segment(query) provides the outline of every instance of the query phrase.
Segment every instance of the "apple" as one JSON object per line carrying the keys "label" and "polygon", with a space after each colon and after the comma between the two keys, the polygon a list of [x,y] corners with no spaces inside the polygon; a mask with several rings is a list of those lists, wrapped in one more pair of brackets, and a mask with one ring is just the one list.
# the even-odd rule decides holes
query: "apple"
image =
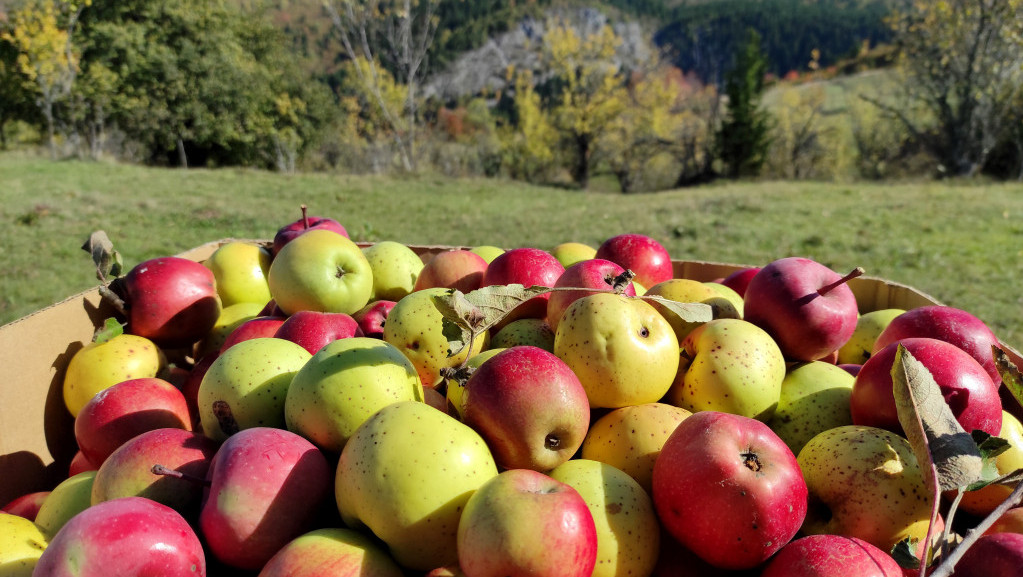
{"label": "apple", "polygon": [[181,257],[169,256],[146,260],[136,265],[124,276],[111,283],[110,289],[122,299],[127,310],[128,332],[149,339],[161,347],[174,348],[188,346],[201,338],[212,328],[218,317],[222,306],[216,290],[216,282],[213,272],[200,263]]}
{"label": "apple", "polygon": [[642,300],[608,292],[598,292],[578,299],[569,306],[555,333],[554,352],[579,376],[592,408],[612,408],[658,401],[669,390],[678,368],[679,345],[672,327],[652,306]]}
{"label": "apple", "polygon": [[286,428],[307,438],[322,450],[331,453],[340,453],[348,439],[359,425],[380,408],[397,401],[410,400],[423,401],[422,386],[414,366],[397,348],[387,342],[366,337],[353,337],[328,343],[296,372],[287,390],[284,407]]}
{"label": "apple", "polygon": [[743,267],[727,275],[720,280],[721,284],[732,289],[743,298],[750,281],[760,269],[762,267]]}
{"label": "apple", "polygon": [[100,467],[107,457],[128,440],[146,431],[168,427],[192,430],[191,416],[183,393],[169,382],[158,378],[138,378],[120,382],[96,394],[81,410],[75,420],[74,427],[75,436],[79,449],[90,463]]}
{"label": "apple", "polygon": [[47,498],[41,505],[34,523],[39,526],[44,533],[50,537],[54,536],[69,520],[91,506],[92,487],[97,471],[87,471],[65,479],[54,487]]}
{"label": "apple", "polygon": [[52,539],[38,561],[34,574],[49,577],[77,577],[83,575],[159,575],[163,577],[202,577],[206,575],[205,554],[197,535],[182,516],[170,508],[143,497],[127,497],[98,504],[83,511],[68,522]]}
{"label": "apple", "polygon": [[323,312],[308,310],[296,311],[284,321],[272,336],[299,344],[312,355],[328,344],[339,339],[344,339],[363,335],[357,321],[349,314],[338,312]]}
{"label": "apple", "polygon": [[787,359],[805,361],[818,360],[837,350],[848,341],[855,329],[858,317],[857,301],[846,282],[863,271],[859,269],[844,277],[822,264],[808,258],[788,257],[773,261],[765,266],[751,279],[744,296],[744,318],[768,332],[776,341]]}
{"label": "apple", "polygon": [[[557,288],[577,288],[590,290],[561,290],[550,293],[548,297],[546,319],[552,330],[556,330],[558,324],[570,304],[579,298],[598,291],[614,291],[614,281],[626,270],[611,261],[600,259],[588,259],[569,266],[556,280],[553,286]],[[635,296],[635,289],[629,281],[624,288],[621,293],[627,296]]]}
{"label": "apple", "polygon": [[190,370],[188,376],[181,386],[181,391],[187,404],[191,421],[192,429],[197,431],[201,431],[201,417],[198,408],[198,392],[202,380],[212,363],[219,355],[219,353],[213,353],[205,356],[197,360]]}
{"label": "apple", "polygon": [[352,314],[352,318],[355,320],[364,336],[374,338],[383,339],[383,328],[386,324],[386,320],[397,301],[381,300],[377,300],[367,304],[367,305],[358,311]]}
{"label": "apple", "polygon": [[549,252],[567,269],[574,264],[582,261],[596,258],[596,248],[584,243],[569,241],[557,245]]}
{"label": "apple", "polygon": [[73,457],[68,467],[68,477],[73,476],[79,473],[89,471],[94,471],[98,469],[98,466],[89,461],[79,449]]}
{"label": "apple", "polygon": [[465,366],[445,371],[444,381],[443,381],[448,414],[464,421],[465,407],[465,387],[470,376],[476,370],[488,359],[505,350],[505,348],[491,347],[471,357],[466,361]]}
{"label": "apple", "polygon": [[507,348],[522,345],[532,345],[553,353],[554,333],[547,320],[534,318],[521,318],[508,323],[495,332],[490,341],[490,348]]}
{"label": "apple", "polygon": [[620,234],[606,239],[596,250],[595,258],[608,260],[634,272],[636,282],[648,288],[674,277],[673,266],[670,255],[665,247],[655,239],[649,236],[641,234]]}
{"label": "apple", "polygon": [[0,572],[6,577],[31,577],[40,557],[48,544],[48,538],[37,525],[30,520],[22,516],[4,512],[0,512]]}
{"label": "apple", "polygon": [[297,237],[311,230],[329,230],[347,238],[349,234],[344,226],[336,220],[328,217],[308,216],[306,206],[302,204],[302,218],[287,224],[278,229],[272,241],[272,254],[275,258],[283,247]]}
{"label": "apple", "polygon": [[466,575],[474,577],[532,576],[537,577],[591,577],[597,560],[598,537],[594,519],[586,502],[576,489],[545,474],[527,469],[511,469],[503,472],[484,483],[469,498],[457,527],[457,553],[459,565]]}
{"label": "apple", "polygon": [[404,244],[395,241],[385,240],[373,244],[362,249],[372,270],[373,289],[369,300],[391,300],[396,301],[413,291],[418,277],[424,266],[423,260],[414,251]]}
{"label": "apple", "polygon": [[850,400],[850,409],[854,424],[878,427],[901,433],[902,428],[898,418],[893,390],[892,369],[898,348],[902,346],[929,371],[939,387],[953,414],[966,432],[981,429],[991,435],[998,435],[1002,421],[1002,407],[997,385],[993,383],[982,366],[969,354],[952,344],[936,339],[920,337],[903,339],[888,345],[876,352],[864,363],[856,377]]}
{"label": "apple", "polygon": [[377,543],[362,533],[346,528],[321,528],[306,533],[294,539],[278,551],[260,570],[258,577],[404,577],[403,571]]}
{"label": "apple", "polygon": [[907,537],[917,542],[924,542],[931,514],[931,498],[926,489],[923,473],[906,439],[890,431],[874,427],[847,425],[827,430],[813,437],[800,451],[797,458],[808,488],[810,505],[802,530],[803,534],[831,534],[859,538],[885,551],[890,551],[895,544]]}
{"label": "apple", "polygon": [[685,409],[664,403],[657,402],[628,406],[615,409],[601,416],[593,422],[581,447],[581,458],[603,462],[613,466],[630,475],[648,494],[652,493],[652,477],[654,465],[664,443],[679,424],[692,413]]}
{"label": "apple", "polygon": [[251,242],[239,241],[229,241],[219,246],[203,264],[213,272],[216,284],[216,290],[223,306],[229,306],[238,302],[251,302],[264,305],[271,299],[266,277],[272,258],[271,252],[267,248]]}
{"label": "apple", "polygon": [[996,533],[982,536],[965,552],[956,565],[952,577],[1016,577],[1020,575],[1020,569],[1023,565],[1023,535],[1015,533]]}
{"label": "apple", "polygon": [[306,349],[293,342],[276,338],[258,338],[241,342],[227,350],[216,358],[204,375],[198,391],[197,400],[202,431],[207,436],[217,441],[223,441],[239,430],[255,427],[285,427],[284,407],[288,388],[294,375],[312,356]]}
{"label": "apple", "polygon": [[[742,296],[733,289],[718,282],[710,281],[701,283],[719,294],[717,295],[723,298],[729,303],[734,311],[734,318],[743,318],[744,310],[744,300]],[[721,316],[726,316],[722,314]]]}
{"label": "apple", "polygon": [[[1003,410],[1001,427],[998,436],[1009,442],[1009,448],[995,457],[995,465],[999,475],[1007,475],[1023,468],[1023,425],[1017,417],[1007,411]],[[1008,498],[1013,489],[1011,485],[992,484],[977,490],[964,493],[959,504],[960,509],[977,516],[987,516],[999,505]]]}
{"label": "apple", "polygon": [[273,337],[282,324],[284,323],[287,317],[271,315],[258,316],[245,320],[236,326],[226,337],[219,350],[220,353],[241,341],[254,338]]}
{"label": "apple", "polygon": [[780,395],[776,409],[767,424],[786,444],[796,454],[814,435],[835,427],[853,424],[850,409],[850,399],[855,379],[849,372],[835,365],[820,361],[812,361],[792,366],[786,373],[781,385]]}
{"label": "apple", "polygon": [[427,260],[420,271],[413,288],[417,291],[429,288],[448,288],[458,290],[464,293],[480,288],[484,274],[488,266],[488,261],[478,254],[467,250],[459,249],[453,249],[440,252]]}
{"label": "apple", "polygon": [[0,509],[1,512],[22,517],[30,521],[34,521],[42,504],[51,492],[48,490],[27,493],[15,498],[10,501]]}
{"label": "apple", "polygon": [[504,469],[526,468],[544,472],[551,470],[572,457],[580,447],[589,427],[590,412],[586,392],[578,378],[568,365],[552,353],[537,347],[525,345],[508,348],[495,355],[473,372],[464,387],[464,422],[480,433],[490,447],[497,465]]}
{"label": "apple", "polygon": [[796,535],[807,513],[807,487],[795,457],[783,441],[762,422],[752,418],[715,411],[703,411],[692,415],[681,422],[664,444],[655,464],[652,481],[654,504],[664,527],[674,538],[713,566],[729,569],[748,569],[763,563]]}
{"label": "apple", "polygon": [[792,541],[783,547],[764,567],[761,577],[845,577],[852,575],[859,577],[903,577],[903,571],[896,561],[886,552],[867,542],[857,538],[838,535],[808,535]]}
{"label": "apple", "polygon": [[[220,444],[199,433],[175,428],[164,428],[147,431],[129,440],[110,455],[99,468],[92,483],[91,496],[92,505],[117,498],[133,496],[145,497],[170,507],[189,519],[193,519],[198,510],[202,495],[203,487],[198,481],[205,479],[211,460]],[[179,476],[164,473],[154,469],[155,464],[184,476]]]}
{"label": "apple", "polygon": [[480,245],[470,248],[470,251],[480,256],[489,264],[492,260],[506,251],[502,248],[490,245]]}
{"label": "apple", "polygon": [[74,418],[95,394],[122,381],[134,378],[155,377],[162,371],[166,364],[166,358],[162,350],[154,343],[147,338],[129,334],[120,334],[109,339],[90,342],[73,354],[65,372],[63,382],[63,397],[65,405]]}
{"label": "apple", "polygon": [[[508,250],[498,256],[488,265],[481,283],[481,287],[497,285],[520,284],[525,287],[538,286],[553,287],[565,269],[557,259],[547,251],[535,248],[522,247]],[[547,314],[547,304],[551,293],[545,293],[534,297],[516,307],[506,315],[498,325],[498,329],[504,324],[519,318],[545,318]]]}
{"label": "apple", "polygon": [[681,343],[681,362],[673,383],[664,400],[693,412],[709,410],[728,412],[765,421],[771,418],[778,404],[786,371],[785,360],[777,344],[766,331],[747,321],[739,319],[715,319],[692,330]]}
{"label": "apple", "polygon": [[434,299],[447,297],[449,289],[437,287],[415,291],[397,302],[389,314],[383,333],[383,340],[393,345],[403,352],[413,363],[424,387],[432,388],[442,382],[441,369],[460,366],[468,358],[482,350],[486,344],[484,338],[476,339],[471,347],[466,347],[456,355],[449,355],[450,348],[448,338],[443,329],[443,316]]}
{"label": "apple", "polygon": [[902,309],[889,308],[866,312],[860,315],[858,319],[852,335],[849,339],[838,351],[837,363],[862,365],[872,355],[877,338],[881,333],[895,317],[906,311]]}
{"label": "apple", "polygon": [[1015,507],[1010,509],[997,518],[989,528],[984,532],[987,534],[1004,532],[1023,533],[1023,508],[1019,507]]}
{"label": "apple", "polygon": [[267,276],[271,295],[278,308],[287,315],[303,310],[352,314],[366,305],[372,296],[373,286],[373,276],[372,267],[360,248],[347,237],[325,229],[313,229],[300,235],[286,244],[273,259]]}
{"label": "apple", "polygon": [[999,341],[990,328],[980,319],[967,311],[949,306],[934,305],[918,307],[904,312],[891,320],[877,338],[872,352],[879,351],[893,342],[907,338],[918,337],[932,338],[948,342],[964,350],[979,362],[997,386],[1002,382],[992,352],[992,346],[999,345]]}
{"label": "apple", "polygon": [[208,355],[216,353],[222,350],[229,336],[243,324],[250,320],[264,316],[284,316],[279,314],[269,315],[263,315],[265,307],[256,303],[240,302],[223,308],[213,328],[193,346],[193,358],[202,358]]}
{"label": "apple", "polygon": [[457,534],[459,522],[470,496],[487,480],[497,475],[497,467],[485,442],[477,432],[449,415],[418,401],[403,401],[388,405],[375,413],[358,428],[346,444],[338,462],[335,480],[335,495],[338,509],[346,526],[370,531],[385,543],[394,559],[405,568],[417,571],[428,571],[458,561]]}
{"label": "apple", "polygon": [[[705,283],[689,279],[670,279],[652,286],[646,291],[645,295],[662,297],[668,300],[685,303],[702,303],[711,307],[713,319],[726,318],[738,319],[742,316],[739,309],[725,296]],[[663,315],[675,331],[677,339],[681,343],[692,330],[703,323],[685,321],[666,310],[663,305],[655,301],[651,301],[652,305]]]}
{"label": "apple", "polygon": [[291,540],[313,529],[313,524],[322,508],[328,505],[330,496],[331,468],[326,458],[312,443],[292,432],[270,427],[256,427],[238,432],[223,442],[210,463],[207,476],[209,486],[204,496],[197,524],[210,552],[220,561],[233,567],[257,571]]}
{"label": "apple", "polygon": [[560,465],[549,473],[552,478],[567,484],[576,490],[583,498],[590,510],[597,534],[597,561],[592,574],[595,577],[613,577],[631,575],[650,575],[657,561],[660,547],[661,527],[650,496],[630,475],[611,465],[597,461],[584,459],[573,459]]}

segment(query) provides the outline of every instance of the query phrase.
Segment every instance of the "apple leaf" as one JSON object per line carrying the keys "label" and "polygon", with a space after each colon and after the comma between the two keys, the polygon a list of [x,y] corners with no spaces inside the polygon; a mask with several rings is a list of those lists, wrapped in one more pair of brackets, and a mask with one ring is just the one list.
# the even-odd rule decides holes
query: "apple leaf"
{"label": "apple leaf", "polygon": [[443,317],[443,331],[449,343],[448,357],[458,354],[475,339],[491,328],[518,306],[534,297],[552,291],[550,287],[537,286],[525,287],[520,284],[486,286],[466,293],[453,289],[443,295],[435,297],[434,301]]}
{"label": "apple leaf", "polygon": [[922,561],[916,556],[914,544],[908,536],[897,543],[895,545],[889,553],[901,568],[908,569],[918,569]]}
{"label": "apple leaf", "polygon": [[105,319],[103,327],[97,329],[94,333],[92,341],[96,343],[104,343],[115,337],[124,333],[124,326],[116,319],[112,317]]}
{"label": "apple leaf", "polygon": [[688,303],[676,301],[653,295],[646,295],[637,298],[644,300],[653,301],[659,304],[686,323],[704,323],[713,320],[713,308],[709,305],[705,303]]}
{"label": "apple leaf", "polygon": [[1019,369],[1011,359],[1006,351],[993,344],[992,349],[995,364],[1005,386],[1019,404],[1023,406],[1023,375]]}
{"label": "apple leaf", "polygon": [[123,268],[123,263],[120,253],[115,250],[112,242],[104,231],[99,230],[92,232],[81,248],[90,254],[96,269],[97,279],[104,283],[109,278],[115,278],[119,277]]}

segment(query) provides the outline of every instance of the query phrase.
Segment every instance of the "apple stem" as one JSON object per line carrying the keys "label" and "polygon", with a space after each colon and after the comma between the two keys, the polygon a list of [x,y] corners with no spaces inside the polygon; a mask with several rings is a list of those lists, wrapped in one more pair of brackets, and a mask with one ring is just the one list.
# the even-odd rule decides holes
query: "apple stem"
{"label": "apple stem", "polygon": [[173,469],[171,469],[160,464],[154,464],[151,468],[151,472],[156,475],[169,476],[185,480],[190,482],[208,487],[212,484],[209,480]]}
{"label": "apple stem", "polygon": [[818,295],[823,296],[832,290],[846,283],[852,279],[861,276],[866,271],[861,267],[857,267],[846,275],[832,283],[824,286],[817,290]]}
{"label": "apple stem", "polygon": [[301,213],[302,213],[303,227],[305,230],[309,229],[309,224],[307,210],[307,205],[303,203],[300,205]]}

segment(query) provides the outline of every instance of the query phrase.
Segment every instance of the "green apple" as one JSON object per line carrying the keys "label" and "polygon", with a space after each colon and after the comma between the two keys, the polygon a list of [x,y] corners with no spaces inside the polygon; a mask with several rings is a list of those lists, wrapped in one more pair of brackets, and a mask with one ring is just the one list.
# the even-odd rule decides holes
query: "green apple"
{"label": "green apple", "polygon": [[287,391],[284,408],[287,428],[303,436],[325,451],[339,454],[356,428],[377,410],[394,402],[408,400],[423,401],[423,389],[414,366],[396,347],[382,340],[368,337],[352,337],[336,340],[324,346],[296,373]]}
{"label": "green apple", "polygon": [[449,355],[450,348],[448,338],[443,329],[443,316],[435,301],[437,297],[444,297],[449,293],[448,289],[437,287],[416,291],[399,300],[388,315],[383,332],[383,340],[393,345],[403,352],[413,363],[424,387],[432,388],[441,382],[440,369],[447,367],[458,367],[469,357],[476,354],[486,346],[485,339],[481,338],[475,340],[471,350],[467,347],[455,355]]}
{"label": "green apple", "polygon": [[535,318],[521,318],[513,321],[500,328],[493,336],[490,343],[491,348],[506,348],[521,345],[532,345],[543,349],[549,352],[553,352],[554,334],[546,320]]}
{"label": "green apple", "polygon": [[262,568],[258,577],[319,577],[338,576],[381,577],[403,577],[403,571],[375,541],[360,532],[346,528],[323,528],[311,531],[294,539],[277,552]]}
{"label": "green apple", "polygon": [[702,284],[712,289],[729,301],[736,312],[736,316],[731,318],[742,318],[744,310],[744,302],[742,296],[732,288],[718,282],[707,281]]}
{"label": "green apple", "polygon": [[[1023,425],[1017,417],[1007,411],[1003,410],[1002,415],[1002,424],[998,437],[1008,441],[1010,445],[1008,449],[995,457],[995,462],[999,475],[1006,475],[1023,468]],[[960,502],[959,508],[978,516],[987,516],[1012,493],[1013,486],[1009,485],[993,484],[975,491],[966,492]]]}
{"label": "green apple", "polygon": [[273,259],[268,274],[268,282],[271,295],[279,309],[287,315],[302,310],[311,310],[321,312],[338,312],[351,315],[367,305],[373,292],[373,274],[372,267],[360,248],[353,241],[335,232],[322,229],[310,229],[286,244]]}
{"label": "green apple", "polygon": [[597,559],[592,577],[623,577],[635,575],[651,575],[657,561],[660,547],[660,524],[649,493],[630,475],[611,465],[599,461],[584,459],[573,459],[558,466],[549,473],[551,477],[574,488],[585,500],[593,517],[597,532]]}
{"label": "green apple", "polygon": [[249,302],[264,305],[271,299],[266,277],[271,263],[271,252],[264,247],[250,242],[232,241],[219,246],[203,264],[213,272],[216,282],[216,290],[224,307],[240,302]]}
{"label": "green apple", "polygon": [[31,577],[39,558],[48,545],[48,538],[37,524],[21,516],[0,512],[0,573],[5,577]]}
{"label": "green apple", "polygon": [[578,242],[571,241],[562,243],[554,247],[550,252],[566,269],[572,265],[578,262],[595,258],[596,252],[596,248],[586,244]]}
{"label": "green apple", "polygon": [[92,490],[97,471],[86,471],[67,478],[61,482],[54,488],[41,505],[34,522],[51,539],[69,519],[92,505],[91,498]]}
{"label": "green apple", "polygon": [[196,359],[200,359],[209,354],[218,353],[229,335],[239,326],[245,322],[258,316],[266,304],[262,304],[251,302],[240,302],[224,307],[210,332],[194,345],[194,355]]}
{"label": "green apple", "polygon": [[842,368],[823,360],[793,365],[787,372],[783,380],[778,404],[772,417],[767,423],[795,454],[815,435],[831,428],[853,424],[850,409],[850,398],[855,378]]}
{"label": "green apple", "polygon": [[413,291],[420,272],[423,268],[424,264],[422,260],[414,251],[404,244],[395,241],[385,240],[363,248],[362,250],[372,270],[373,289],[369,301],[386,300],[397,301]]}
{"label": "green apple", "polygon": [[408,569],[426,571],[457,562],[456,546],[458,522],[465,504],[476,489],[497,474],[497,468],[489,449],[480,435],[456,419],[419,401],[401,401],[382,408],[363,423],[350,438],[340,456],[335,479],[335,494],[339,511],[345,524],[353,528],[365,527],[384,542],[397,562]]}
{"label": "green apple", "polygon": [[[713,318],[741,318],[741,314],[732,302],[718,291],[704,283],[690,279],[673,278],[650,287],[644,294],[651,296],[659,296],[669,300],[685,303],[703,303],[711,306]],[[654,301],[650,303],[666,318],[673,328],[680,343],[692,330],[704,323],[696,322],[687,322],[665,310],[661,304]]]}
{"label": "green apple", "polygon": [[779,401],[782,383],[786,372],[785,360],[777,344],[764,329],[740,319],[715,319],[694,329],[681,343],[683,361],[673,384],[666,397],[667,402],[687,409],[693,412],[711,410],[736,414],[764,421],[770,419]]}
{"label": "green apple", "polygon": [[255,427],[286,428],[284,409],[288,388],[294,375],[312,356],[304,347],[293,342],[278,338],[262,337],[242,341],[226,350],[215,359],[203,377],[198,389],[197,400],[202,432],[211,439],[222,441],[239,430]]}
{"label": "green apple", "polygon": [[606,463],[620,469],[635,479],[648,494],[652,494],[652,475],[654,464],[666,440],[680,423],[693,413],[685,409],[664,403],[655,402],[617,408],[603,415],[592,424],[581,449],[581,457]]}
{"label": "green apple", "polygon": [[66,406],[72,416],[76,416],[95,394],[122,381],[135,378],[156,377],[166,364],[165,356],[159,347],[147,338],[129,334],[120,334],[106,341],[89,343],[74,353],[68,364],[63,381],[63,398]]}
{"label": "green apple", "polygon": [[470,251],[478,255],[483,258],[485,262],[489,264],[496,257],[505,252],[505,250],[496,246],[486,245],[471,247]]}
{"label": "green apple", "polygon": [[806,534],[833,534],[859,538],[887,551],[904,538],[919,542],[925,540],[931,513],[931,502],[922,471],[908,441],[895,433],[874,427],[847,425],[827,430],[810,439],[799,453],[797,459],[807,485],[809,496],[809,508],[801,531]]}
{"label": "green apple", "polygon": [[592,408],[614,408],[657,401],[668,391],[677,372],[679,359],[679,344],[671,326],[655,308],[642,300],[608,292],[599,292],[577,299],[566,310],[555,332],[554,353],[576,373],[586,392]]}
{"label": "green apple", "polygon": [[[448,413],[462,420],[465,414],[465,386],[469,375],[463,375],[462,378],[445,378],[445,393],[448,409]],[[469,358],[465,366],[468,370],[469,374],[476,369],[485,361],[505,349],[500,347],[492,347],[481,352]]]}
{"label": "green apple", "polygon": [[838,351],[837,364],[850,364],[861,365],[871,356],[874,345],[878,337],[893,319],[905,311],[901,309],[890,308],[872,311],[864,313],[859,316],[851,337]]}

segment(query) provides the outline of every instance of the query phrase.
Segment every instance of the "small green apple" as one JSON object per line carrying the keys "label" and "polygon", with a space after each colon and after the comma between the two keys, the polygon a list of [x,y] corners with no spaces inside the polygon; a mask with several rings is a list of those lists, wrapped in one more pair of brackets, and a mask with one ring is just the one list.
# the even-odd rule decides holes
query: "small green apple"
{"label": "small green apple", "polygon": [[485,262],[489,264],[496,257],[505,252],[505,250],[496,246],[486,245],[471,247],[470,251],[478,255],[483,258]]}
{"label": "small green apple", "polygon": [[68,363],[63,382],[63,398],[66,406],[72,416],[76,416],[95,394],[120,382],[130,379],[157,376],[166,364],[165,355],[157,345],[145,337],[128,334],[120,334],[104,341],[88,343],[74,354]]}
{"label": "small green apple", "polygon": [[310,229],[286,244],[273,259],[268,274],[270,292],[279,309],[288,315],[301,310],[352,314],[368,304],[373,291],[373,273],[371,265],[362,251],[353,241],[338,233],[322,229]]}
{"label": "small green apple", "polygon": [[423,572],[457,562],[456,540],[459,518],[468,499],[483,483],[497,475],[497,468],[489,449],[480,435],[456,419],[422,402],[400,401],[380,409],[359,426],[346,444],[338,462],[335,483],[336,502],[344,523],[351,528],[366,527],[386,544],[395,560],[404,567]]}
{"label": "small green apple", "polygon": [[905,311],[901,309],[890,308],[872,311],[861,314],[858,318],[852,335],[849,339],[838,351],[837,364],[852,364],[861,365],[871,356],[874,345],[878,337],[893,319]]}
{"label": "small green apple", "polygon": [[386,300],[397,301],[413,291],[420,272],[424,266],[422,259],[414,251],[404,244],[394,241],[384,240],[363,248],[363,252],[372,270],[373,288],[369,301]]}
{"label": "small green apple", "polygon": [[336,340],[324,346],[296,373],[287,391],[284,408],[287,428],[307,438],[324,451],[339,453],[356,428],[377,410],[394,402],[406,400],[423,401],[423,389],[414,365],[396,347],[382,340],[366,337],[352,337]]}
{"label": "small green apple", "polygon": [[239,430],[255,427],[267,427],[286,428],[284,410],[288,388],[295,374],[312,356],[304,347],[293,342],[278,338],[262,337],[242,341],[231,347],[217,357],[204,375],[198,389],[197,401],[202,431],[209,438],[222,442]]}
{"label": "small green apple", "polygon": [[824,361],[813,361],[794,365],[787,372],[783,380],[778,404],[772,417],[767,423],[795,454],[815,435],[831,428],[852,424],[849,401],[855,377],[840,367]]}
{"label": "small green apple", "polygon": [[0,512],[0,572],[6,577],[31,577],[39,558],[47,547],[49,538],[43,532],[39,526],[26,518],[12,514]]}
{"label": "small green apple", "polygon": [[214,326],[208,334],[194,345],[194,355],[196,359],[200,359],[209,354],[215,354],[219,351],[232,331],[245,322],[258,316],[266,304],[251,302],[239,302],[223,308]]}
{"label": "small green apple", "polygon": [[216,289],[224,307],[240,302],[250,302],[264,305],[271,299],[266,277],[272,259],[270,251],[264,247],[254,243],[241,241],[233,241],[220,245],[204,263],[213,273],[216,280]]}
{"label": "small green apple", "polygon": [[562,243],[554,247],[550,252],[566,269],[572,265],[578,262],[595,258],[596,252],[596,248],[586,244],[578,242],[571,241]]}
{"label": "small green apple", "polygon": [[491,339],[490,346],[494,348],[505,348],[522,345],[532,345],[543,349],[549,352],[553,352],[554,334],[546,320],[535,318],[521,318],[513,321],[500,328]]}
{"label": "small green apple", "polygon": [[678,368],[679,345],[672,327],[656,309],[642,300],[608,292],[599,292],[577,299],[567,308],[555,332],[554,353],[569,365],[579,378],[593,408],[612,408],[657,401],[669,390]]}
{"label": "small green apple", "polygon": [[673,384],[666,397],[667,402],[687,409],[693,412],[711,410],[736,414],[764,421],[769,420],[779,401],[782,383],[786,371],[785,360],[776,342],[762,329],[743,319],[713,319],[692,330],[681,344],[683,361]]}
{"label": "small green apple", "polygon": [[80,512],[91,506],[91,498],[92,490],[97,471],[89,471],[79,473],[64,480],[55,487],[41,505],[36,517],[35,524],[51,539],[67,521]]}

